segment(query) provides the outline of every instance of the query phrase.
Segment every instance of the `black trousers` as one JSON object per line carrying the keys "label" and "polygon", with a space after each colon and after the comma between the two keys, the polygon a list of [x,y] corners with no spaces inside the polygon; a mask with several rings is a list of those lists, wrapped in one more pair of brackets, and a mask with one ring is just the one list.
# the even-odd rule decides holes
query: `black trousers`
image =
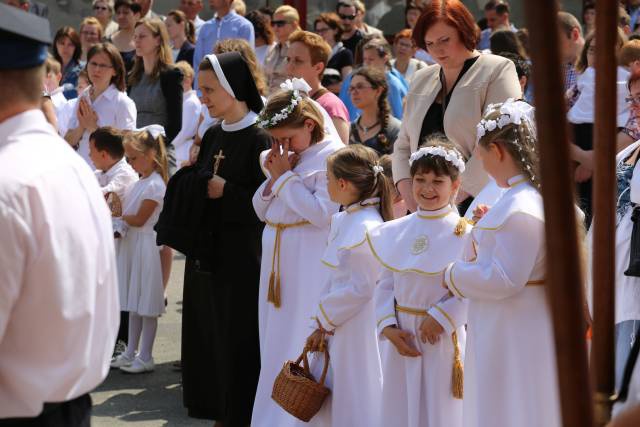
{"label": "black trousers", "polygon": [[0,419],[0,427],[90,427],[91,423],[91,411],[92,403],[90,395],[88,393],[72,400],[60,403],[45,403],[42,413],[36,417],[30,418],[8,418]]}

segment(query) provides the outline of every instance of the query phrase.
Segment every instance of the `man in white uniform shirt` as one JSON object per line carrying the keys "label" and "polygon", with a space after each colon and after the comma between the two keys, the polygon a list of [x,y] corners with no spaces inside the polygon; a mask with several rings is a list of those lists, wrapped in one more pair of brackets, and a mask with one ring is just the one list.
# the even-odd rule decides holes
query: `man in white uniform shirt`
{"label": "man in white uniform shirt", "polygon": [[91,392],[106,377],[117,331],[119,315],[116,266],[110,214],[95,178],[86,163],[57,135],[40,110],[43,65],[51,41],[48,21],[0,3],[0,167],[0,235],[3,239],[0,249],[0,426],[90,426]]}

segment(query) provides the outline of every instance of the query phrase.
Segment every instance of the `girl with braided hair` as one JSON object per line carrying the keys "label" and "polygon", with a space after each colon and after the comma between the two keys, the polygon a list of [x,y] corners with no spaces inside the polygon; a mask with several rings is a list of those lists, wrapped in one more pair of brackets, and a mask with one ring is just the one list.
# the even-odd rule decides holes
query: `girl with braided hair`
{"label": "girl with braided hair", "polygon": [[375,68],[363,67],[355,71],[352,75],[349,90],[352,102],[363,113],[351,123],[349,144],[363,144],[377,151],[379,155],[390,154],[393,150],[393,145],[400,129],[401,122],[391,114],[390,106],[387,99],[388,91],[388,85],[385,73]]}
{"label": "girl with braided hair", "polygon": [[483,119],[477,126],[478,145],[476,151],[487,173],[493,177],[498,185],[506,190],[499,200],[476,224],[471,232],[472,242],[468,244],[464,258],[448,265],[441,277],[442,282],[455,297],[468,299],[468,320],[465,365],[463,416],[465,426],[513,426],[528,427],[561,426],[553,329],[550,310],[545,290],[546,263],[543,201],[539,191],[538,163],[535,130],[530,119],[531,107],[524,102],[510,99],[503,103],[489,105]]}

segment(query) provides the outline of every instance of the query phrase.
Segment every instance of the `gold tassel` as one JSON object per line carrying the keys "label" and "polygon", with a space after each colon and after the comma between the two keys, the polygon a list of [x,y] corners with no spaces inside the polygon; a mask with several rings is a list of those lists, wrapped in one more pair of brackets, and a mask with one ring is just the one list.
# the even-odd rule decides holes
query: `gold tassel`
{"label": "gold tassel", "polygon": [[464,217],[461,217],[458,222],[454,230],[454,234],[459,237],[464,235],[465,233],[466,228],[467,224],[469,224],[473,225],[473,222],[468,220]]}
{"label": "gold tassel", "polygon": [[270,302],[274,303],[275,301],[275,292],[274,287],[275,277],[275,273],[273,270],[270,275],[269,281],[268,294],[267,298],[268,302]]}
{"label": "gold tassel", "polygon": [[457,333],[454,331],[452,334],[452,339],[454,346],[454,361],[452,371],[452,393],[454,398],[461,399],[463,398],[464,384],[464,374],[463,363],[461,359],[460,349],[457,337]]}
{"label": "gold tassel", "polygon": [[275,291],[273,297],[273,303],[276,308],[280,308],[281,304],[281,288],[280,275],[278,274],[275,280]]}

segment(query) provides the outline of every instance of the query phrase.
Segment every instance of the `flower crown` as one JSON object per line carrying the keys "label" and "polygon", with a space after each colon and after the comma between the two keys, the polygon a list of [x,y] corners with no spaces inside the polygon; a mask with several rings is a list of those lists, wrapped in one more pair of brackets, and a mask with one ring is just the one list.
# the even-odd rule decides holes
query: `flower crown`
{"label": "flower crown", "polygon": [[458,169],[461,174],[465,171],[465,164],[464,160],[460,154],[457,150],[449,150],[442,147],[436,146],[428,146],[421,148],[417,151],[411,154],[409,161],[410,166],[417,160],[428,155],[441,157]]}
{"label": "flower crown", "polygon": [[304,79],[293,78],[295,79],[288,79],[284,82],[280,84],[280,89],[292,92],[289,104],[278,112],[269,117],[266,114],[266,109],[261,112],[257,120],[258,126],[265,129],[273,127],[278,123],[284,120],[293,112],[297,105],[301,102],[302,98],[301,92],[308,93],[311,89]]}
{"label": "flower crown", "polygon": [[501,129],[510,124],[521,125],[525,121],[533,129],[530,117],[533,107],[527,103],[522,101],[517,101],[510,97],[508,100],[501,104],[489,104],[485,111],[485,117],[498,109],[501,115],[496,119],[482,119],[477,126],[477,140],[479,140],[488,132],[494,131],[497,128]]}

